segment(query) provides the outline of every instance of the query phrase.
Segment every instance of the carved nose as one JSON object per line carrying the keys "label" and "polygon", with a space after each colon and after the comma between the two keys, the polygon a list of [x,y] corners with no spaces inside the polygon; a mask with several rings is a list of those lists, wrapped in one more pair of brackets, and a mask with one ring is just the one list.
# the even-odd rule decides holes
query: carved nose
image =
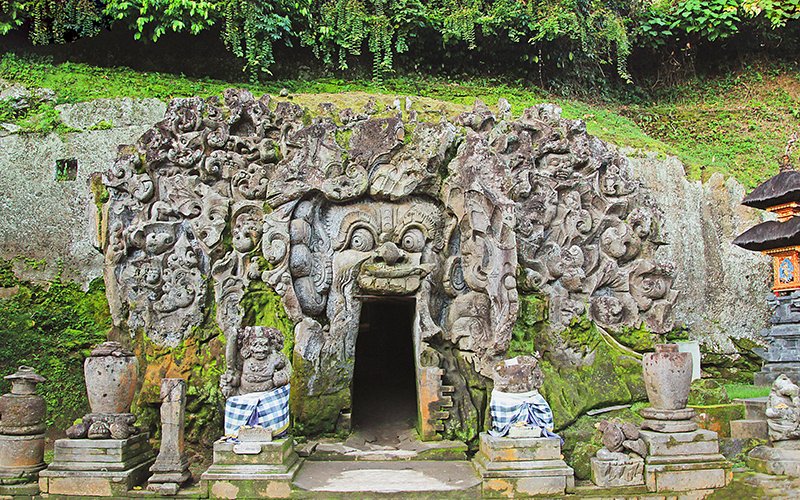
{"label": "carved nose", "polygon": [[393,265],[398,262],[402,262],[404,258],[402,251],[392,242],[386,242],[377,249],[378,261],[383,261],[389,265]]}

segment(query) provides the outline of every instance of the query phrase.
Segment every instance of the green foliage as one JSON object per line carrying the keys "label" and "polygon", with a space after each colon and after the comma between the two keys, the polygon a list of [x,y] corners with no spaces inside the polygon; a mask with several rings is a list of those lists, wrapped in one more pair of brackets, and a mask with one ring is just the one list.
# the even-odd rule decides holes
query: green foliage
{"label": "green foliage", "polygon": [[[40,284],[21,282],[10,276],[10,262],[0,260],[0,275],[3,287],[13,283],[19,290],[7,299],[0,299],[0,322],[3,326],[2,339],[0,343],[0,374],[6,375],[22,364],[32,366],[48,380],[40,386],[40,391],[47,403],[47,424],[65,428],[88,410],[83,374],[83,362],[93,346],[105,340],[111,321],[102,278],[92,281],[87,291],[83,291],[79,284],[62,280],[59,273],[50,283]],[[9,390],[7,382],[0,380],[0,394]]]}
{"label": "green foliage", "polygon": [[216,20],[216,12],[219,8],[219,2],[203,0],[102,0],[106,4],[103,13],[113,20],[125,22],[134,34],[134,38],[138,40],[144,36],[155,42],[168,31],[179,32],[187,31],[194,35],[214,25]]}
{"label": "green foliage", "polygon": [[30,32],[30,38],[34,44],[64,43],[72,38],[93,36],[99,31],[100,15],[94,0],[28,0],[26,1],[15,2],[17,15],[24,11],[30,18],[32,25]]}
{"label": "green foliage", "polygon": [[251,79],[256,80],[262,73],[269,74],[269,68],[274,62],[273,44],[282,39],[290,46],[293,33],[292,20],[306,22],[310,15],[311,0],[284,0],[273,2],[263,2],[256,0],[227,0],[221,3],[225,23],[222,39],[228,49],[245,62],[244,69],[250,73]]}

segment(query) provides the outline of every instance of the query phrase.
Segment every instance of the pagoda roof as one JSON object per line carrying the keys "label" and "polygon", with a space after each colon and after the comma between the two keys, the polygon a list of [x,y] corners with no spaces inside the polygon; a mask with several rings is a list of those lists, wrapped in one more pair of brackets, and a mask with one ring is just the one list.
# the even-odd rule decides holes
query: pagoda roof
{"label": "pagoda roof", "polygon": [[753,227],[738,236],[733,242],[736,245],[748,250],[757,251],[763,251],[776,249],[785,247],[800,246],[800,216],[791,218],[785,222],[773,221],[764,222]]}
{"label": "pagoda roof", "polygon": [[742,205],[760,209],[766,209],[791,202],[796,201],[800,202],[800,171],[792,170],[783,170],[777,174],[758,186],[742,200]]}

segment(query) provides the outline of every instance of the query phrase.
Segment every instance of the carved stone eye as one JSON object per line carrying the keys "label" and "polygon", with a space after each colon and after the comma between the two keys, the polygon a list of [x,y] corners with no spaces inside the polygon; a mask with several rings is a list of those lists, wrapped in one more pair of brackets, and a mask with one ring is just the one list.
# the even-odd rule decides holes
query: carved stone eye
{"label": "carved stone eye", "polygon": [[421,230],[417,228],[411,228],[404,233],[401,242],[402,249],[408,252],[421,252],[425,243],[425,237]]}
{"label": "carved stone eye", "polygon": [[374,238],[372,234],[368,229],[362,228],[358,228],[352,233],[350,241],[350,248],[358,251],[365,252],[372,250],[374,247]]}

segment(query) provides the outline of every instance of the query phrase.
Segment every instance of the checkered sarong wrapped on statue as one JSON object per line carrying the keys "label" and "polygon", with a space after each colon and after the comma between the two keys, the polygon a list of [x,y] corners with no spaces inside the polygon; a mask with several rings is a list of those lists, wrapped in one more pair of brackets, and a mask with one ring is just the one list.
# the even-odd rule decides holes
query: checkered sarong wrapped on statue
{"label": "checkered sarong wrapped on statue", "polygon": [[542,430],[542,435],[546,437],[560,437],[554,433],[553,413],[549,405],[537,390],[520,393],[512,393],[493,390],[491,395],[490,408],[492,420],[492,428],[489,432],[492,436],[499,437],[506,436],[513,425],[524,425],[530,427],[537,427]]}
{"label": "checkered sarong wrapped on statue", "polygon": [[289,404],[290,384],[268,391],[245,394],[228,398],[225,407],[224,427],[226,436],[237,436],[239,429],[243,426],[253,427],[258,426],[273,429],[273,436],[277,437],[285,433],[289,426]]}

